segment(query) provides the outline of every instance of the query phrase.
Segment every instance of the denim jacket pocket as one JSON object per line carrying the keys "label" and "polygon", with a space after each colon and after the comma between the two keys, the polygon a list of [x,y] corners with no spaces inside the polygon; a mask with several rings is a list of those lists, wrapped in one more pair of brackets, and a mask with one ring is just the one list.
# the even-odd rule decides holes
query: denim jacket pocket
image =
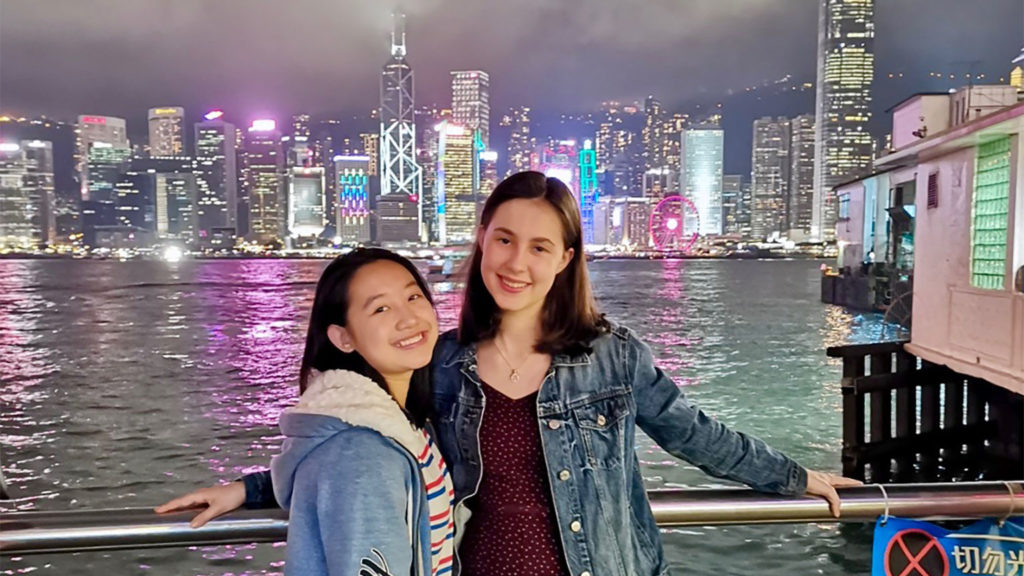
{"label": "denim jacket pocket", "polygon": [[626,425],[630,411],[627,392],[620,395],[603,398],[577,407],[572,410],[573,416],[579,428],[585,451],[588,464],[596,468],[609,469],[622,468],[624,460]]}

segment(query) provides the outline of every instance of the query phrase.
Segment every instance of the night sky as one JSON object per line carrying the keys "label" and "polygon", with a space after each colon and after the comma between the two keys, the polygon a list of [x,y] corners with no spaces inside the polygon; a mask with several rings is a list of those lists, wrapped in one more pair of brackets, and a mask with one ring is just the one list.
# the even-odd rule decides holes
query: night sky
{"label": "night sky", "polygon": [[[265,113],[282,121],[299,110],[322,116],[364,114],[378,104],[380,67],[387,59],[391,4],[370,0],[0,0],[0,111],[29,115],[44,114],[68,121],[83,113],[123,116],[142,130],[147,107],[182,104],[192,116],[219,106],[238,124]],[[411,0],[407,3],[410,61],[416,73],[418,103],[449,104],[449,70],[477,67],[491,73],[493,120],[508,106],[525,104],[542,113],[593,110],[605,99],[634,100],[653,93],[673,112],[791,74],[797,83],[815,81],[817,0]],[[876,10],[876,115],[912,92],[941,90],[966,83],[962,76],[971,70],[993,82],[1006,74],[1024,42],[1024,0],[878,0]],[[807,107],[807,94],[760,110],[733,111],[750,117]],[[959,75],[956,80],[929,76],[929,72]]]}

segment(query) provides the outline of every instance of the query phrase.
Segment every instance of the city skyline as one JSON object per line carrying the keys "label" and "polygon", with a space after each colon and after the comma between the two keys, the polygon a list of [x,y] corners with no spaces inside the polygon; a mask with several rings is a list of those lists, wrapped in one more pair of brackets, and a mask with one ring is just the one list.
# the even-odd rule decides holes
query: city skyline
{"label": "city skyline", "polygon": [[[712,103],[679,110],[651,94],[641,102],[602,100],[599,110],[559,116],[563,130],[520,130],[529,106],[492,111],[491,72],[480,67],[449,69],[450,97],[425,104],[413,79],[418,53],[404,12],[391,15],[390,56],[378,70],[379,105],[360,120],[377,124],[377,130],[359,133],[363,148],[353,144],[355,122],[342,122],[305,109],[291,110],[291,123],[279,110],[236,134],[239,193],[233,211],[229,191],[212,176],[231,171],[200,159],[198,131],[193,143],[184,127],[198,113],[167,96],[148,108],[143,136],[130,117],[100,116],[94,109],[78,116],[76,152],[77,179],[81,193],[69,195],[63,168],[53,170],[57,205],[48,214],[61,230],[74,230],[77,219],[87,246],[122,233],[117,226],[150,230],[153,217],[158,238],[221,240],[227,232],[265,245],[284,240],[288,246],[321,243],[332,219],[342,228],[336,212],[340,190],[331,156],[338,152],[378,156],[380,176],[370,180],[371,238],[382,243],[468,240],[485,179],[487,191],[497,182],[499,149],[506,148],[510,157],[528,151],[530,167],[560,178],[581,195],[580,171],[588,171],[594,196],[584,208],[591,228],[597,197],[649,196],[655,202],[674,193],[683,196],[699,218],[701,235],[721,235],[724,228],[723,175],[738,172],[727,160],[725,118],[749,114],[756,105],[742,109],[742,101],[778,100],[776,107],[800,102],[798,114],[766,115],[753,122],[751,150],[752,237],[831,238],[833,231],[832,185],[867,169],[886,132],[870,129],[876,67],[874,0],[817,0],[817,85],[790,76]],[[811,118],[804,140],[815,149],[812,185],[790,155],[790,118]],[[982,61],[965,61],[972,73],[964,80],[932,71],[929,76],[960,84],[996,84],[977,69]],[[156,161],[155,208],[140,202],[155,195],[138,170],[150,156]],[[789,189],[813,189],[811,225],[790,226],[791,220],[805,219],[802,195]],[[248,122],[218,109],[203,116],[227,119],[245,127]],[[489,148],[492,118],[513,134],[500,134]],[[679,176],[648,186],[652,173],[670,174],[681,169]],[[584,142],[592,158],[585,170],[579,151]],[[815,93],[816,117],[806,110],[812,87]],[[436,127],[444,127],[439,146],[433,143]],[[457,144],[453,130],[462,130],[465,142]],[[800,181],[790,181],[790,171],[802,173]],[[227,154],[223,149],[213,154],[213,163]],[[270,61],[266,79],[276,79]],[[326,79],[309,78],[311,88]],[[237,214],[235,227],[225,212]],[[348,135],[334,130],[345,123]],[[507,80],[495,74],[496,87]],[[587,96],[572,105],[587,106]],[[1010,74],[1006,65],[1000,83]]]}
{"label": "city skyline", "polygon": [[[149,2],[131,6],[101,1],[66,3],[63,10],[23,3],[5,6],[0,35],[4,64],[0,72],[0,98],[7,113],[69,117],[82,113],[126,116],[131,121],[154,105],[173,103],[195,111],[221,107],[248,118],[289,111],[333,115],[371,110],[376,104],[376,77],[387,56],[379,51],[390,29],[390,6],[335,5],[309,0],[279,15],[274,5],[258,12],[231,9],[234,3]],[[594,109],[604,100],[640,101],[654,93],[668,110],[789,76],[799,81],[814,81],[817,3],[763,2],[737,11],[737,1],[688,3],[686,7],[649,6],[628,10],[612,2],[587,5],[588,19],[556,18],[567,6],[530,11],[497,3],[464,4],[457,0],[440,0],[408,10],[411,65],[418,70],[418,102],[446,102],[451,70],[486,69],[496,80],[491,90],[493,111],[524,104],[540,114],[553,110],[573,111]],[[877,79],[893,78],[876,86],[875,115],[906,95],[908,85],[931,91],[948,73],[959,77],[970,72],[996,82],[1022,44],[1022,6],[1015,0],[992,0],[986,19],[979,18],[970,7],[951,0],[911,0],[876,8]],[[267,54],[263,46],[231,42],[263,31],[280,37],[282,30],[300,30],[302,42],[270,42],[281,54]],[[955,20],[957,28],[938,36],[928,31]],[[152,25],[155,16],[177,23],[162,30]],[[138,76],[147,78],[125,91],[123,86]],[[322,35],[315,32],[329,25],[338,28]]]}

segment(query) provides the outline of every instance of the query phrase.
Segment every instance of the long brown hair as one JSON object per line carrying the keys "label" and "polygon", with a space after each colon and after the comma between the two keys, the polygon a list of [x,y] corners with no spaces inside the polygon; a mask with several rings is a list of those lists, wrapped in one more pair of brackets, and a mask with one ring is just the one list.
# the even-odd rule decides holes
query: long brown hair
{"label": "long brown hair", "polygon": [[[482,211],[480,226],[481,234],[487,229],[497,210],[503,203],[516,199],[543,199],[554,208],[559,217],[562,227],[564,248],[573,250],[572,260],[556,277],[550,290],[546,296],[541,314],[542,336],[534,348],[539,352],[551,354],[590,352],[590,342],[609,329],[609,324],[598,310],[590,285],[583,248],[581,217],[575,199],[570,190],[562,181],[533,171],[515,173],[499,183],[487,200]],[[480,242],[476,242],[469,262],[468,275],[458,331],[459,342],[464,345],[492,338],[500,325],[501,312],[484,283],[481,271],[483,253]]]}

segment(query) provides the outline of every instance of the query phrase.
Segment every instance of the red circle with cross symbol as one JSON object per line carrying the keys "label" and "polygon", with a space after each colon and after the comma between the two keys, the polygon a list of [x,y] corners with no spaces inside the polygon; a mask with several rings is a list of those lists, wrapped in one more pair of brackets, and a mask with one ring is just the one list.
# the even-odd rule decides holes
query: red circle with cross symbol
{"label": "red circle with cross symbol", "polygon": [[920,529],[908,529],[896,533],[890,541],[887,547],[884,559],[884,564],[886,576],[949,576],[949,562],[945,551],[937,539],[932,535]]}

